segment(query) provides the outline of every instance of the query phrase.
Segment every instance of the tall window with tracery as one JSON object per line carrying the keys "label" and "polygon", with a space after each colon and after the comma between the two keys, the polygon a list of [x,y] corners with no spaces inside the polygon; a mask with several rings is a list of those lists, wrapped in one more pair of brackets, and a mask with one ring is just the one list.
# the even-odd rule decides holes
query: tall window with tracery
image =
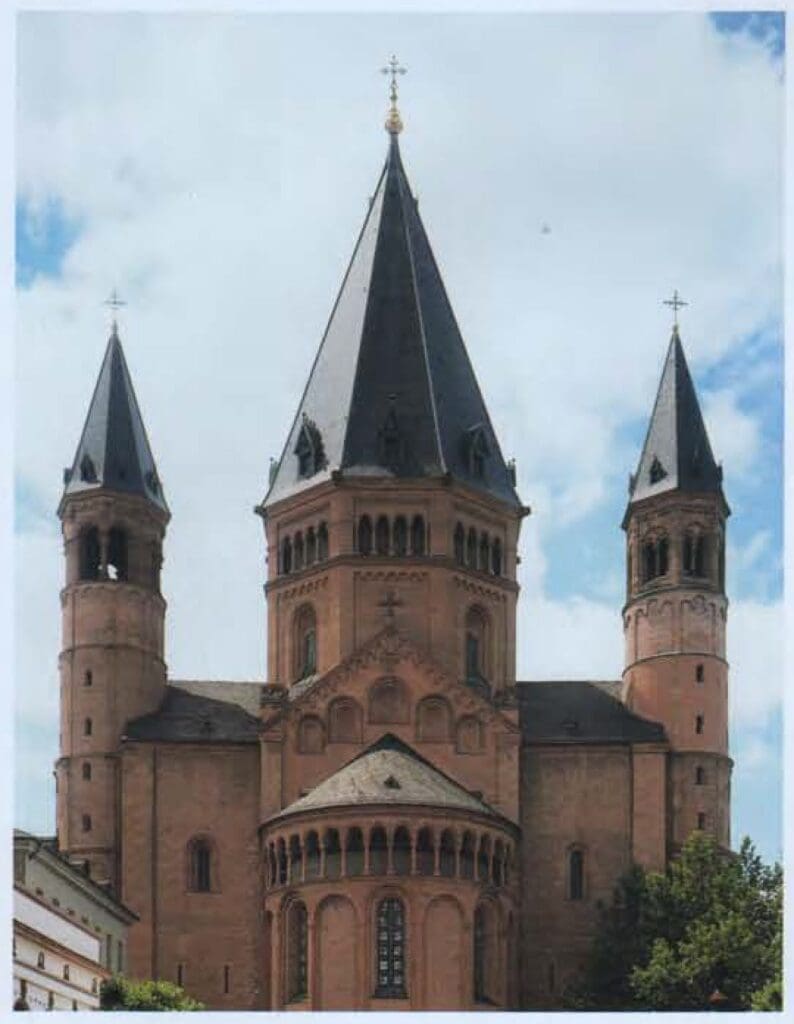
{"label": "tall window with tracery", "polygon": [[401,900],[395,897],[388,897],[380,902],[377,911],[377,928],[376,935],[377,981],[376,996],[386,998],[403,998],[407,996],[405,970],[406,960],[405,921],[404,907]]}

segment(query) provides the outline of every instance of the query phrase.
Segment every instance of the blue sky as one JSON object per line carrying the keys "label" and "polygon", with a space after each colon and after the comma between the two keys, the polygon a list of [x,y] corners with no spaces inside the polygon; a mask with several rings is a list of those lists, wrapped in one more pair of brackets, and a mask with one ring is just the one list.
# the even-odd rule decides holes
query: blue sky
{"label": "blue sky", "polygon": [[[27,14],[20,16],[17,218],[17,561],[34,571],[17,575],[18,824],[38,831],[53,828],[50,764],[56,755],[59,533],[55,516],[63,464],[70,463],[104,349],[108,320],[101,301],[116,287],[131,302],[121,315],[124,344],[174,518],[166,542],[165,590],[169,600],[168,657],[174,677],[261,678],[264,670],[261,592],[262,539],[249,509],[264,493],[268,459],[279,452],[383,158],[381,51],[387,37],[410,69],[403,86],[405,162],[503,448],[517,459],[521,494],[534,510],[523,532],[518,676],[618,678],[622,659],[623,535],[619,527],[668,342],[671,322],[662,301],[676,286],[692,304],[681,313],[682,335],[733,512],[728,526],[735,840],[749,832],[767,858],[780,855],[783,396],[781,236],[783,16],[776,14],[620,16],[478,15],[280,18],[129,15]],[[56,402],[62,415],[55,430],[40,421],[43,401]],[[318,88],[316,66],[333,55],[334,75]],[[207,463],[214,467],[211,509],[204,488]]]}

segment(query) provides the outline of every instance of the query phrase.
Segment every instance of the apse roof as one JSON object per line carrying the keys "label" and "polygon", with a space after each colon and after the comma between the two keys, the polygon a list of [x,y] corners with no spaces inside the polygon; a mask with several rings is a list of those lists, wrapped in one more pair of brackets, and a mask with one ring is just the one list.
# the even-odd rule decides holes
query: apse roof
{"label": "apse roof", "polygon": [[636,474],[632,478],[630,504],[661,493],[674,490],[697,493],[722,491],[722,471],[715,461],[709,441],[692,379],[687,364],[677,327],[674,327],[645,441]]}
{"label": "apse roof", "polygon": [[664,742],[666,738],[664,727],[659,723],[648,720],[631,712],[620,699],[621,683],[617,681],[533,681],[517,683],[519,718],[523,742],[528,743],[609,743]]}
{"label": "apse roof", "polygon": [[501,451],[403,167],[396,134],[391,134],[387,158],[280,460],[274,471],[264,504],[270,504],[329,477],[334,470],[350,476],[387,475],[409,478],[449,474],[512,505],[521,506]]}
{"label": "apse roof", "polygon": [[442,772],[393,734],[387,734],[305,795],[280,812],[279,817],[331,807],[374,805],[416,805],[440,807],[493,816],[498,813],[481,799],[468,791]]}
{"label": "apse roof", "polygon": [[63,498],[79,493],[104,489],[140,495],[168,513],[167,506],[118,334],[114,323],[83,429],[71,468],[66,470]]}

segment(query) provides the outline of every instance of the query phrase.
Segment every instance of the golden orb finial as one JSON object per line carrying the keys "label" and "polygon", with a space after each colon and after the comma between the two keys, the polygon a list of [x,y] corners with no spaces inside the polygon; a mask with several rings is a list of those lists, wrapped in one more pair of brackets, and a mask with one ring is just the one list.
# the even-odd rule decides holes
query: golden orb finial
{"label": "golden orb finial", "polygon": [[397,106],[397,75],[405,74],[408,70],[399,64],[395,55],[392,55],[387,66],[381,68],[381,72],[391,76],[390,91],[390,108],[385,123],[386,131],[392,135],[397,135],[403,130],[403,124]]}

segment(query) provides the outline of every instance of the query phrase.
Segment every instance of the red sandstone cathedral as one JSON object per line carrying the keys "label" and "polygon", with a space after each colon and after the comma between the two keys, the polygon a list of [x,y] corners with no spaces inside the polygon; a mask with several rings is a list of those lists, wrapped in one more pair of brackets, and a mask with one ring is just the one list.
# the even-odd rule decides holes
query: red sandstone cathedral
{"label": "red sandstone cathedral", "polygon": [[129,936],[130,975],[176,981],[212,1009],[553,1009],[586,955],[600,902],[632,862],[661,869],[693,829],[704,829],[729,845],[730,781],[724,579],[726,501],[676,327],[623,520],[626,537],[625,665],[620,681],[516,681],[517,536],[528,511],[516,493],[513,467],[503,458],[403,167],[398,142],[400,119],[392,104],[386,162],[282,453],[260,507],[267,547],[268,675],[266,684],[170,680],[164,658],[165,601],[160,591],[160,565],[169,514],[115,324],[60,505],[66,559],[61,656],[61,755],[57,763],[57,829],[60,848],[89,867],[138,917]]}

